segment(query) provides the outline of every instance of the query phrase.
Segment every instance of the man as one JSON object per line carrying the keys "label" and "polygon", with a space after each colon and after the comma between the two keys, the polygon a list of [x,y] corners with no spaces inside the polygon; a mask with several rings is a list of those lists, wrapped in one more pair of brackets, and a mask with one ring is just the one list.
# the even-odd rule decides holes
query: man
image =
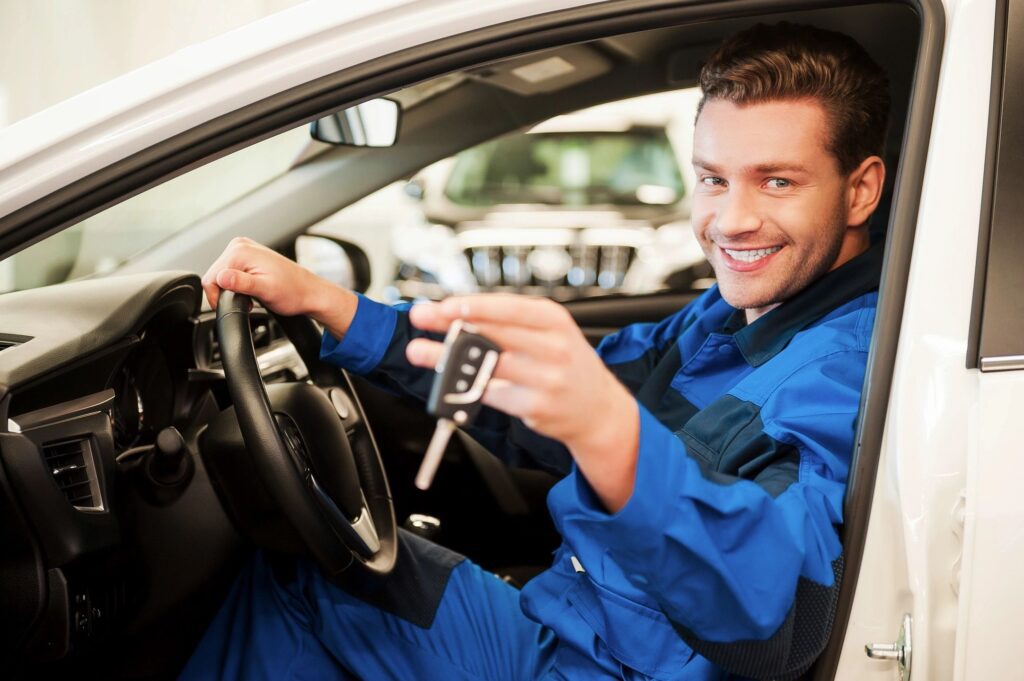
{"label": "man", "polygon": [[884,180],[882,153],[888,109],[887,78],[855,42],[840,34],[786,25],[754,27],[726,41],[701,70],[702,99],[695,130],[693,228],[715,270],[718,284],[685,309],[658,324],[633,325],[610,337],[594,353],[563,308],[550,301],[498,295],[463,297],[402,309],[389,308],[328,285],[285,259],[247,240],[234,240],[203,280],[212,305],[223,288],[251,294],[282,314],[310,314],[326,327],[322,356],[397,391],[424,399],[441,346],[433,337],[461,317],[504,348],[475,435],[509,463],[539,465],[564,476],[549,494],[549,509],[564,541],[552,565],[519,593],[467,561],[416,538],[406,537],[407,550],[428,575],[404,604],[401,594],[384,605],[332,585],[306,562],[282,571],[262,556],[246,569],[185,671],[184,678],[324,678],[349,672],[365,679],[718,679],[726,676],[793,677],[809,666],[827,638],[842,569],[842,550],[837,533],[874,313],[881,252],[869,245],[867,222],[879,202]]}

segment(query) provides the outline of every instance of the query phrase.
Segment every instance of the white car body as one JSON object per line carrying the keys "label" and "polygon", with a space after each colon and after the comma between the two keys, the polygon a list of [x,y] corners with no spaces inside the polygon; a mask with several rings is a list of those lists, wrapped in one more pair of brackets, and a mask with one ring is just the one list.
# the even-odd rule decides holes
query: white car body
{"label": "white car body", "polygon": [[[1022,679],[1015,648],[1017,619],[1024,610],[1024,591],[1016,577],[1024,560],[1024,496],[1018,488],[1024,477],[1024,422],[1015,411],[1024,401],[1024,371],[989,373],[965,367],[985,169],[995,5],[993,0],[946,1],[942,64],[909,282],[865,553],[837,679],[897,679],[896,663],[867,659],[865,643],[894,641],[904,613],[914,616],[913,679]],[[441,38],[546,13],[598,3],[593,0],[506,0],[500,3],[459,0],[380,0],[374,3],[340,3],[333,0],[314,0],[147,66],[0,131],[0,219],[77,180],[193,127],[314,79]]]}

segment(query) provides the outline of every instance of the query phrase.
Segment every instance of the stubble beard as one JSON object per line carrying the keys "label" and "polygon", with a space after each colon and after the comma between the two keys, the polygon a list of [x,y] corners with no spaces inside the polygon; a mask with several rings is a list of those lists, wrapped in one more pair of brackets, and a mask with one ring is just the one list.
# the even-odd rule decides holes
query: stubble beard
{"label": "stubble beard", "polygon": [[[728,304],[738,309],[761,309],[780,304],[791,298],[829,271],[838,258],[843,246],[847,224],[847,213],[843,204],[839,202],[829,221],[819,232],[828,241],[816,244],[804,253],[788,253],[786,262],[773,262],[768,264],[773,278],[767,281],[743,281],[748,275],[729,271],[716,273],[719,279],[719,291]],[[725,264],[711,260],[719,268],[726,269]],[[787,244],[782,251],[794,248],[791,244]],[[710,248],[718,248],[711,242]],[[791,267],[786,269],[787,261]]]}

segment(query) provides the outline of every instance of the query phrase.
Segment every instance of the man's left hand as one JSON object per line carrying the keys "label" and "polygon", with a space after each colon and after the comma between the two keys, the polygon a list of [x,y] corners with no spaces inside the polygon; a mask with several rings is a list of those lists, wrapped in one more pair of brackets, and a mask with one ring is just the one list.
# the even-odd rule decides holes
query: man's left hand
{"label": "man's left hand", "polygon": [[[614,512],[621,508],[632,494],[638,450],[639,416],[636,400],[606,367],[565,308],[549,299],[503,294],[486,294],[448,298],[440,303],[415,304],[410,311],[410,322],[424,330],[444,333],[454,320],[463,319],[502,348],[502,353],[483,399],[483,403],[520,419],[533,430],[565,443],[588,482],[609,511]],[[406,356],[413,365],[434,368],[442,351],[441,343],[426,339],[414,339],[407,347]]]}

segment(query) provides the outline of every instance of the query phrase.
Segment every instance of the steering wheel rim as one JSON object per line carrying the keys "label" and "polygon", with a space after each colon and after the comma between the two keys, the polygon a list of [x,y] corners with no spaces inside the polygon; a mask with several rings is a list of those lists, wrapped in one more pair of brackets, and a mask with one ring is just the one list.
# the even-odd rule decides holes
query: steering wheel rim
{"label": "steering wheel rim", "polygon": [[[264,384],[256,357],[249,318],[252,305],[251,297],[223,290],[218,303],[216,325],[223,367],[238,423],[252,465],[276,507],[294,529],[317,562],[329,575],[337,575],[354,566],[381,576],[393,570],[398,548],[396,521],[386,476],[372,432],[345,374],[334,390],[344,390],[359,418],[359,428],[351,442],[336,406],[320,388],[304,383],[275,384],[269,387]],[[319,347],[319,332],[311,320],[303,317],[276,317],[314,376],[319,354],[311,356],[310,347]]]}

